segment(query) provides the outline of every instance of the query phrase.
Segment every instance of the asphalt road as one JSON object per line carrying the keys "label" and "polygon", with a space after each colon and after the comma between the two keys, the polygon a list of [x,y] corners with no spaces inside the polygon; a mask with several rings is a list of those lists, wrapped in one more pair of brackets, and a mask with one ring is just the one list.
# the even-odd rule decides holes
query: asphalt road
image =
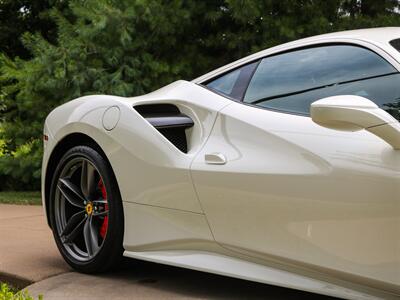
{"label": "asphalt road", "polygon": [[200,272],[146,262],[126,259],[120,269],[111,273],[95,276],[70,272],[52,277],[32,285],[28,287],[29,292],[34,295],[43,294],[45,300],[99,299],[226,299],[272,299],[276,300],[303,299],[315,299],[328,300],[333,298],[282,288]]}

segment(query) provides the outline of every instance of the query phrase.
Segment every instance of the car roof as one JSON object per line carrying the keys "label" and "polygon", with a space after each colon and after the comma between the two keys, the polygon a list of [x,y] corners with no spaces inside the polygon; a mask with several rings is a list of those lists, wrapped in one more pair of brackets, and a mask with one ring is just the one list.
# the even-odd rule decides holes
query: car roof
{"label": "car roof", "polygon": [[297,40],[298,42],[302,41],[317,40],[324,38],[331,38],[333,37],[338,38],[342,37],[345,38],[349,38],[366,40],[378,42],[388,42],[392,40],[400,37],[400,27],[381,27],[379,28],[374,28],[353,30],[336,32],[324,34],[319,35]]}
{"label": "car roof", "polygon": [[400,38],[400,27],[382,27],[378,28],[362,29],[337,32],[308,37],[290,42],[266,49],[243,58],[205,74],[191,81],[197,83],[203,82],[246,63],[272,54],[309,45],[331,42],[366,42],[374,45],[384,50],[396,58],[400,58],[400,53],[389,44],[390,41]]}

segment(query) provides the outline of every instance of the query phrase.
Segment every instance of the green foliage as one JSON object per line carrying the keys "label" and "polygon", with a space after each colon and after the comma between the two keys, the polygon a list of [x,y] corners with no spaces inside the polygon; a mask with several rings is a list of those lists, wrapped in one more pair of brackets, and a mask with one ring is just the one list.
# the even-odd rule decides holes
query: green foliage
{"label": "green foliage", "polygon": [[30,32],[23,34],[22,42],[32,55],[31,59],[9,58],[5,55],[0,55],[0,106],[2,125],[0,139],[3,144],[0,159],[0,188],[39,189],[42,126],[45,118],[49,111],[60,104],[80,96],[90,94],[110,94],[124,96],[133,96],[146,93],[178,79],[191,79],[228,62],[254,52],[277,44],[312,35],[346,29],[382,26],[396,26],[400,24],[398,1],[390,0],[377,1],[367,0],[304,0],[300,1],[282,0],[247,0],[186,1],[180,0],[165,1],[159,0],[77,0],[58,1],[69,4],[68,8],[55,7],[44,13],[56,26],[49,31],[57,34],[50,37]]}
{"label": "green foliage", "polygon": [[30,58],[30,53],[23,45],[20,39],[23,33],[28,32],[35,32],[37,31],[47,38],[53,41],[56,30],[54,22],[46,15],[46,11],[52,7],[56,7],[66,11],[69,2],[65,0],[0,0],[0,52],[6,53],[8,56],[13,57],[17,56],[26,58]]}
{"label": "green foliage", "polygon": [[[16,292],[12,289],[6,284],[4,283],[0,283],[0,300],[35,300],[34,298],[29,295],[27,291],[22,291]],[[38,300],[42,300],[44,298],[40,295],[39,294]]]}
{"label": "green foliage", "polygon": [[42,151],[41,142],[32,139],[32,140],[17,146],[16,150],[9,152],[7,152],[0,156],[0,190],[6,190],[10,189],[19,190],[37,190],[40,185],[41,163],[41,159]]}
{"label": "green foliage", "polygon": [[[2,139],[0,139],[0,158],[5,155],[5,151],[6,141]],[[2,130],[0,127],[0,135],[2,134]]]}

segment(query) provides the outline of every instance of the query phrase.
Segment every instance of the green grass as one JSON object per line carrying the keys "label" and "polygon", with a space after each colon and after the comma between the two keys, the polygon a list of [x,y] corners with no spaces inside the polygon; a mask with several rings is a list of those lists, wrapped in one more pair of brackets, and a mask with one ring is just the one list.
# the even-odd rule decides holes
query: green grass
{"label": "green grass", "polygon": [[0,203],[5,204],[9,204],[28,205],[41,205],[41,196],[40,192],[33,191],[26,192],[4,191],[0,193]]}

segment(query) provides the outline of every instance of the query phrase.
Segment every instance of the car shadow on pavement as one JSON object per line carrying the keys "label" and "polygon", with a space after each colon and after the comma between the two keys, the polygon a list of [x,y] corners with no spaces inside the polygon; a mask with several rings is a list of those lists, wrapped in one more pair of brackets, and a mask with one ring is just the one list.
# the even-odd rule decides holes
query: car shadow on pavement
{"label": "car shadow on pavement", "polygon": [[179,298],[226,299],[274,299],[278,300],[299,299],[319,299],[330,300],[335,298],[289,289],[258,283],[197,271],[191,270],[138,260],[125,258],[119,269],[111,273],[100,275],[101,277],[112,278],[146,288],[154,289],[159,291],[161,295],[174,295]]}
{"label": "car shadow on pavement", "polygon": [[132,259],[125,259],[120,267],[112,272],[96,275],[90,275],[73,272],[68,272],[45,279],[27,287],[28,291],[35,297],[42,294],[45,300],[74,300],[79,299],[83,300],[102,299],[124,300],[129,299],[254,299],[292,300],[305,299],[310,300],[319,299],[323,300],[334,299],[329,297],[283,288],[201,272]]}

